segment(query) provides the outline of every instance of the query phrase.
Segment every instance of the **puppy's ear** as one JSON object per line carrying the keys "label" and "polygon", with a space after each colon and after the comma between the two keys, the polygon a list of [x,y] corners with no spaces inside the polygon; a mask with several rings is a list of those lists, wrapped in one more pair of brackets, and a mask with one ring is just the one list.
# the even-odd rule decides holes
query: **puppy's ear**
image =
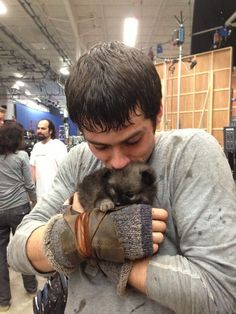
{"label": "puppy's ear", "polygon": [[148,169],[141,171],[142,181],[144,183],[147,185],[151,185],[155,182],[156,178],[154,171],[151,169]]}

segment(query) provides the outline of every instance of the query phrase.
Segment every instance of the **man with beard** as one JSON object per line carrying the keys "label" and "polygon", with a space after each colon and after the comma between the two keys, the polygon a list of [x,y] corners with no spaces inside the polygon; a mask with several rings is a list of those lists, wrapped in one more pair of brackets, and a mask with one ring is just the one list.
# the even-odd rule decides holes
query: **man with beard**
{"label": "man with beard", "polygon": [[6,114],[6,110],[5,106],[0,106],[0,125],[1,127],[4,123],[5,116]]}
{"label": "man with beard", "polygon": [[54,124],[51,120],[46,119],[38,122],[37,131],[37,135],[39,142],[35,144],[31,153],[30,160],[31,167],[32,171],[32,175],[33,179],[36,184],[37,200],[43,196],[49,189],[57,172],[59,165],[66,155],[67,151],[66,145],[56,138],[56,132]]}

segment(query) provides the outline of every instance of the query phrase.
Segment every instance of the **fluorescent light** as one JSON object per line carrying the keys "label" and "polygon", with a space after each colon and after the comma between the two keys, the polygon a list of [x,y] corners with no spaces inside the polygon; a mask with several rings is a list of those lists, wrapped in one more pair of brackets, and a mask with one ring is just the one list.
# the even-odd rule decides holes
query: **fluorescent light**
{"label": "fluorescent light", "polygon": [[17,86],[16,82],[12,87],[14,89],[15,89],[19,90],[20,88],[18,84]]}
{"label": "fluorescent light", "polygon": [[27,89],[26,88],[25,93],[28,97],[29,96],[31,95],[31,92]]}
{"label": "fluorescent light", "polygon": [[60,69],[60,73],[67,76],[67,75],[71,74],[70,73],[67,67],[63,67]]}
{"label": "fluorescent light", "polygon": [[18,72],[15,72],[14,75],[16,78],[22,78],[23,76],[24,75]]}
{"label": "fluorescent light", "polygon": [[19,80],[17,80],[16,83],[18,86],[23,87],[25,85],[23,81]]}
{"label": "fluorescent light", "polygon": [[0,15],[3,15],[7,13],[7,9],[5,5],[1,0],[0,3]]}
{"label": "fluorescent light", "polygon": [[138,26],[138,20],[135,18],[126,18],[124,21],[123,41],[126,45],[133,47],[135,46],[137,34]]}
{"label": "fluorescent light", "polygon": [[38,102],[41,102],[40,98],[38,97],[37,97],[32,98]]}

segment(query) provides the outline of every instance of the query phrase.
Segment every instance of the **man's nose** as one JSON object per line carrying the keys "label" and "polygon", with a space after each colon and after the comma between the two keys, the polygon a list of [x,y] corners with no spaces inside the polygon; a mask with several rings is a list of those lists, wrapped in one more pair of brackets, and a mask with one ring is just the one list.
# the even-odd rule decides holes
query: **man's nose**
{"label": "man's nose", "polygon": [[121,169],[128,165],[130,162],[130,161],[129,157],[128,157],[119,150],[113,150],[112,156],[109,163],[109,166],[114,169]]}

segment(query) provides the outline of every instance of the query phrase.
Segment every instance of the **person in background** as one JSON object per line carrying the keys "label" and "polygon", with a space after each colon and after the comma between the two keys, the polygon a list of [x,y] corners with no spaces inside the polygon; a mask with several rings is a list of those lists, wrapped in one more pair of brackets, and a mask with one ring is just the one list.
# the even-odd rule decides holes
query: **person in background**
{"label": "person in background", "polygon": [[[72,69],[65,87],[68,111],[71,119],[77,123],[86,141],[72,148],[62,163],[51,188],[47,195],[39,201],[31,213],[24,218],[9,246],[8,253],[9,261],[15,270],[40,274],[46,276],[55,269],[68,274],[68,296],[66,313],[100,314],[104,313],[191,314],[235,314],[236,304],[236,190],[230,167],[221,147],[214,137],[201,129],[181,129],[155,133],[161,121],[163,109],[160,78],[152,61],[141,51],[118,42],[98,43],[80,57]],[[95,209],[75,214],[69,211],[60,214],[61,205],[68,197],[75,192],[78,184],[88,174],[104,166],[113,169],[122,169],[134,161],[145,161],[155,170],[157,192],[153,207],[138,204],[106,212]],[[130,260],[133,261],[131,269],[126,267]],[[73,208],[79,210],[79,201],[77,206]],[[117,291],[123,292],[122,297]]]}
{"label": "person in background", "polygon": [[59,166],[62,161],[67,154],[67,150],[66,145],[56,138],[56,132],[54,124],[51,120],[46,119],[38,122],[36,135],[37,135],[39,142],[35,144],[31,152],[30,158],[30,162],[32,174],[33,179],[36,185],[37,198],[38,200],[45,194],[46,194],[51,185],[56,174]]}
{"label": "person in background", "polygon": [[0,106],[0,126],[4,124],[5,117],[6,113],[6,108],[4,106]]}
{"label": "person in background", "polygon": [[[10,238],[10,232],[14,234],[17,227],[24,216],[30,212],[31,208],[29,201],[30,200],[33,206],[36,202],[36,193],[34,184],[32,180],[31,175],[29,160],[27,153],[21,150],[23,146],[23,129],[18,123],[5,123],[0,129],[0,312],[7,311],[10,306],[11,295],[9,273],[7,259],[7,248]],[[30,294],[34,294],[37,290],[37,278],[33,275],[26,275],[22,274],[23,282],[25,290]]]}

